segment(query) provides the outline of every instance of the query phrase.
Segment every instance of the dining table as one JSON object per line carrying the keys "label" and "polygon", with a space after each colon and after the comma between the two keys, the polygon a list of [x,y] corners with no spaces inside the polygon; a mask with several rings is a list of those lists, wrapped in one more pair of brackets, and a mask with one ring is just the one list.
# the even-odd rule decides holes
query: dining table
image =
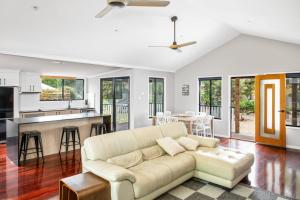
{"label": "dining table", "polygon": [[[172,117],[176,117],[177,118],[179,122],[183,122],[186,126],[187,128],[188,134],[193,134],[193,126],[194,122],[198,119],[199,116],[189,116],[185,114],[175,114],[173,115],[172,116]],[[153,118],[152,116],[152,125],[157,125],[156,122],[157,122],[156,117],[155,115]],[[214,126],[213,121],[215,120],[211,120],[211,129],[213,133],[214,130]]]}

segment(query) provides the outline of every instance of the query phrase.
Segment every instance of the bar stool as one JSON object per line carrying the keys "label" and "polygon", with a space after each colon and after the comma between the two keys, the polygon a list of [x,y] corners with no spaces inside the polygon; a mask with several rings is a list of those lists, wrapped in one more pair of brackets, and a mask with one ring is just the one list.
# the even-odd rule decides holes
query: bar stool
{"label": "bar stool", "polygon": [[92,123],[90,133],[90,137],[92,136],[93,130],[94,128],[95,130],[95,135],[106,134],[107,132],[106,126],[105,124],[100,122],[101,123]]}
{"label": "bar stool", "polygon": [[[71,146],[73,146],[73,152],[75,149],[75,145],[79,145],[81,149],[80,136],[79,127],[75,126],[66,126],[68,127],[63,127],[63,129],[61,139],[59,153],[60,154],[62,145],[63,146],[65,146],[66,152],[67,154],[68,150],[68,147]],[[75,135],[77,134],[78,141],[76,141]],[[65,134],[65,142],[63,142],[63,138]],[[70,141],[70,135],[72,136],[72,140]],[[73,142],[72,143],[70,146],[70,142]]]}
{"label": "bar stool", "polygon": [[[43,161],[44,164],[44,161],[43,148],[41,136],[41,132],[35,130],[33,131],[26,131],[22,133],[21,142],[19,153],[19,162],[21,158],[22,153],[23,155],[23,160],[25,165],[26,161],[26,158],[28,154],[30,154],[36,153],[37,155],[37,159],[39,159],[39,152],[41,152]],[[35,147],[33,148],[28,148],[28,146],[30,138],[33,138],[35,143]],[[34,150],[35,148],[35,151],[34,152],[30,152],[28,153],[28,150]]]}

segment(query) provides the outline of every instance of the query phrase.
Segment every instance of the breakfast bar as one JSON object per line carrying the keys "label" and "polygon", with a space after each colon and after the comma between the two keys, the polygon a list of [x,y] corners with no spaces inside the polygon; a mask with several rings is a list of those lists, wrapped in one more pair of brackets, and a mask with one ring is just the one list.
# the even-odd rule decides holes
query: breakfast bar
{"label": "breakfast bar", "polygon": [[[90,137],[91,124],[101,122],[105,124],[107,128],[107,132],[111,132],[111,116],[97,113],[81,113],[79,114],[73,114],[54,116],[45,116],[29,118],[19,118],[15,119],[7,120],[7,154],[10,160],[14,162],[15,164],[20,165],[18,159],[22,133],[26,131],[38,131],[41,133],[41,137],[43,145],[43,152],[45,156],[58,153],[60,148],[60,143],[62,132],[63,127],[70,126],[75,126],[79,128],[81,143],[88,137]],[[31,154],[26,158],[30,159],[36,157],[36,154]],[[30,141],[29,146],[34,146],[34,141]],[[66,150],[63,147],[62,152]],[[79,149],[79,146],[75,147]]]}

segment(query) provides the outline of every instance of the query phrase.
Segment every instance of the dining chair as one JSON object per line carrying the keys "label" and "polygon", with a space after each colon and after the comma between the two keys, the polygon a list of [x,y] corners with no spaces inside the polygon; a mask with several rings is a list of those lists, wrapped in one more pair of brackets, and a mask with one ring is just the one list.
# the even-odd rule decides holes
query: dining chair
{"label": "dining chair", "polygon": [[156,117],[156,125],[161,126],[162,125],[166,125],[164,124],[168,123],[167,118],[164,116],[160,116],[162,117]]}
{"label": "dining chair", "polygon": [[168,117],[171,117],[172,114],[171,111],[165,111],[164,115]]}
{"label": "dining chair", "polygon": [[205,112],[198,112],[197,115],[198,116],[200,117],[207,116],[207,113]]}
{"label": "dining chair", "polygon": [[204,128],[205,136],[211,135],[209,136],[214,137],[214,133],[212,129],[212,122],[214,117],[210,115],[206,115],[204,118]]}
{"label": "dining chair", "polygon": [[185,114],[192,117],[192,116],[196,116],[196,112],[192,111],[186,111]]}
{"label": "dining chair", "polygon": [[178,118],[176,117],[167,117],[167,123],[173,123],[178,122]]}
{"label": "dining chair", "polygon": [[156,115],[156,117],[163,117],[164,115],[164,113],[162,112],[157,112]]}

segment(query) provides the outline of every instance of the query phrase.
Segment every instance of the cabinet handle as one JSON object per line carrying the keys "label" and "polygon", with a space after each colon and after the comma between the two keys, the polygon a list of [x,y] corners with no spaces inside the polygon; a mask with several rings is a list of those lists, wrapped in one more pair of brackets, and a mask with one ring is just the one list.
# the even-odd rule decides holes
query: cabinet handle
{"label": "cabinet handle", "polygon": [[4,85],[6,85],[6,79],[4,77]]}
{"label": "cabinet handle", "polygon": [[30,93],[31,91],[31,84],[30,86]]}
{"label": "cabinet handle", "polygon": [[34,86],[33,84],[33,91],[35,91]]}
{"label": "cabinet handle", "polygon": [[0,85],[2,85],[2,79],[0,79]]}

